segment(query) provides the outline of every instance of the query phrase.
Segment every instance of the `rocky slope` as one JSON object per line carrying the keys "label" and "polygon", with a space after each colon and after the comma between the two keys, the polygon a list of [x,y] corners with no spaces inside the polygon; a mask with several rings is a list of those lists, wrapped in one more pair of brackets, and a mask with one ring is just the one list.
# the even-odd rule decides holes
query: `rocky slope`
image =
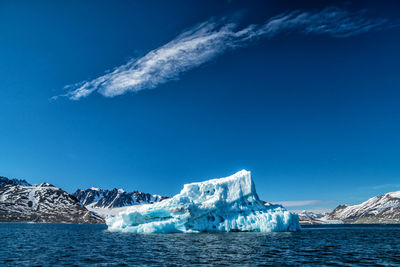
{"label": "rocky slope", "polygon": [[371,198],[364,202],[358,205],[340,205],[331,212],[325,219],[332,220],[340,220],[346,223],[400,223],[400,191],[395,192],[391,192],[383,195]]}
{"label": "rocky slope", "polygon": [[102,190],[104,189],[94,188],[93,187],[85,190],[79,189],[72,195],[79,200],[82,205],[92,208],[113,208],[143,204],[151,204],[162,200],[168,198],[157,195],[152,195],[148,193],[138,192],[140,191],[127,192],[122,189]]}
{"label": "rocky slope", "polygon": [[89,211],[79,203],[75,197],[62,190],[47,183],[32,186],[30,185],[21,185],[8,183],[4,186],[0,186],[0,222],[52,222],[75,223],[84,223],[99,224],[104,223],[103,219]]}
{"label": "rocky slope", "polygon": [[303,225],[324,224],[327,222],[322,219],[328,214],[326,213],[320,213],[303,210],[302,211],[294,212],[299,216],[300,224]]}

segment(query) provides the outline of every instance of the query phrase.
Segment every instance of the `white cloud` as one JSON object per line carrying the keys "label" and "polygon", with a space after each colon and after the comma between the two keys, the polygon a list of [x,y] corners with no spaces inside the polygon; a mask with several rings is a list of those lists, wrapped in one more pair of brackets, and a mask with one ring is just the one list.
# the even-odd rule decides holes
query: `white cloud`
{"label": "white cloud", "polygon": [[280,33],[297,32],[303,34],[324,34],[336,37],[347,37],[375,29],[386,22],[382,19],[366,19],[362,13],[350,13],[346,10],[335,8],[327,8],[317,12],[309,12],[295,11],[274,17],[262,24],[257,25],[253,24],[240,28],[237,23],[229,22],[225,19],[219,20],[210,20],[194,27],[184,32],[168,43],[151,51],[141,58],[134,59],[106,74],[95,79],[67,86],[68,93],[64,95],[74,101],[87,96],[96,91],[106,97],[112,97],[130,92],[136,92],[146,89],[150,89],[168,81],[178,79],[181,74],[213,59],[217,56],[229,50],[246,45],[260,38],[271,38]]}
{"label": "white cloud", "polygon": [[296,200],[294,201],[284,201],[272,202],[275,204],[279,204],[285,207],[291,207],[308,206],[315,205],[328,204],[333,203],[333,201],[327,200]]}
{"label": "white cloud", "polygon": [[380,189],[389,188],[399,188],[400,186],[400,184],[380,184],[382,185],[377,185],[372,187],[372,189],[376,190]]}
{"label": "white cloud", "polygon": [[[331,213],[333,209],[331,208],[327,208],[322,207],[318,208],[314,208],[308,209],[307,207],[306,211],[309,212],[324,214],[325,213]],[[304,209],[296,210],[298,209],[290,209],[289,207],[289,209],[291,212],[300,213],[304,211]]]}

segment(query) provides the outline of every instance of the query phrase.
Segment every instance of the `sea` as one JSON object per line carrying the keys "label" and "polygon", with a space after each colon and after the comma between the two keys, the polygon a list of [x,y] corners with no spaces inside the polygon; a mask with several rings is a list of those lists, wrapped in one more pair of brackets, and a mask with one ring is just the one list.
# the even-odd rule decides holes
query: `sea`
{"label": "sea", "polygon": [[254,233],[250,232],[238,233],[158,234],[141,234],[108,232],[105,225],[52,224],[42,223],[0,223],[0,266],[191,266],[195,265],[210,266],[306,266],[311,265],[320,266],[325,265],[348,266],[400,266],[400,225],[334,225],[304,226],[302,232]]}

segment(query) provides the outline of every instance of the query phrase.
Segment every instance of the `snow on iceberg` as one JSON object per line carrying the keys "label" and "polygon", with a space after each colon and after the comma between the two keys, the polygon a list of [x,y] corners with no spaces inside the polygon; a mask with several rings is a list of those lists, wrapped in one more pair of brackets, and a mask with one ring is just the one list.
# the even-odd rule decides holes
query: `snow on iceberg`
{"label": "snow on iceberg", "polygon": [[110,231],[145,233],[195,232],[219,232],[242,231],[267,232],[282,231],[298,231],[300,228],[298,216],[288,211],[280,205],[265,206],[258,197],[249,171],[243,170],[231,176],[225,178],[209,180],[204,182],[186,184],[180,193],[169,199],[153,204],[130,207],[116,216],[108,217],[106,222]]}

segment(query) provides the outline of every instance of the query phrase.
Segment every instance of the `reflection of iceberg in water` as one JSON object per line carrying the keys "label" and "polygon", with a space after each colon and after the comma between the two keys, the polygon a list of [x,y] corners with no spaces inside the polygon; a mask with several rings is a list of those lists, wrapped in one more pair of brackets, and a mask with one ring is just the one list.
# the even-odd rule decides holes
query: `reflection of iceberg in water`
{"label": "reflection of iceberg in water", "polygon": [[184,232],[218,232],[241,231],[269,232],[278,231],[295,231],[300,230],[298,216],[289,212],[284,208],[278,205],[264,206],[258,197],[249,171],[243,170],[233,175],[225,178],[211,180],[198,183],[186,184],[180,193],[169,199],[154,204],[138,206],[130,208],[116,216],[106,219],[109,231],[153,233]]}

